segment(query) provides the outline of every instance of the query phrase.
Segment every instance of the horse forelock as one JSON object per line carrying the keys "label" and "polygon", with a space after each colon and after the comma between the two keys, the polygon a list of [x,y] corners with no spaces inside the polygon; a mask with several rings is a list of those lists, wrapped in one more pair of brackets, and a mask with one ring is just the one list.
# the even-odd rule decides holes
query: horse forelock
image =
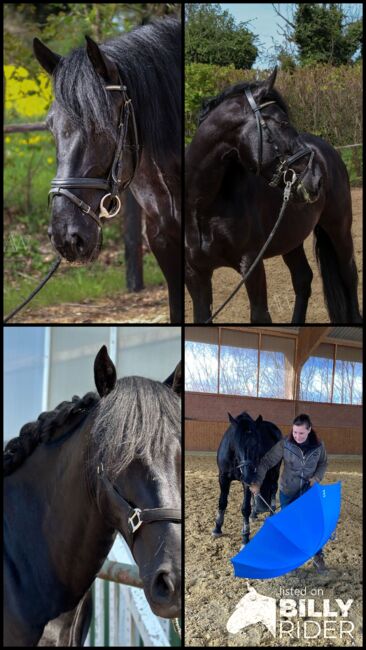
{"label": "horse forelock", "polygon": [[[128,95],[132,100],[142,144],[147,151],[157,159],[180,155],[181,133],[181,93],[179,20],[168,18],[136,28],[130,32],[101,44],[100,49],[117,67],[122,82],[126,85]],[[94,129],[116,143],[117,133],[113,117],[114,96],[106,91],[100,78],[95,72],[84,47],[76,49],[61,59],[53,75],[55,98],[75,127],[80,129],[85,142]]]}
{"label": "horse forelock", "polygon": [[104,469],[112,481],[133,461],[139,459],[149,465],[153,464],[157,466],[164,463],[165,456],[172,451],[175,445],[179,449],[180,445],[181,429],[180,398],[171,388],[159,382],[136,376],[119,379],[114,390],[100,402],[97,417],[90,433],[92,450],[90,462],[95,467],[102,460]]}

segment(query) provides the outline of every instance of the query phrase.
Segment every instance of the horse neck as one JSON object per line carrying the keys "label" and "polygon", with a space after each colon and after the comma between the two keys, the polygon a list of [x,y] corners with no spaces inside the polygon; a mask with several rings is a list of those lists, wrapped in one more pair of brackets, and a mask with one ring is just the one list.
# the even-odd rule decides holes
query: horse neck
{"label": "horse neck", "polygon": [[40,444],[20,468],[6,479],[4,484],[6,509],[5,524],[8,533],[5,544],[19,575],[25,579],[33,594],[46,603],[46,610],[52,602],[53,615],[58,606],[58,596],[64,607],[66,597],[76,603],[92,582],[96,573],[107,555],[115,536],[114,531],[107,527],[100,514],[95,503],[91,503],[85,479],[84,454],[85,425],[59,446]]}
{"label": "horse neck", "polygon": [[[235,133],[228,131],[227,126],[215,129],[210,127],[209,123],[204,122],[195,135],[187,151],[186,158],[186,186],[188,190],[186,200],[190,208],[193,208],[198,201],[202,208],[206,200],[211,204],[220,189],[224,175],[230,160],[229,155],[231,153],[237,151],[237,138]],[[210,120],[209,116],[206,120]]]}

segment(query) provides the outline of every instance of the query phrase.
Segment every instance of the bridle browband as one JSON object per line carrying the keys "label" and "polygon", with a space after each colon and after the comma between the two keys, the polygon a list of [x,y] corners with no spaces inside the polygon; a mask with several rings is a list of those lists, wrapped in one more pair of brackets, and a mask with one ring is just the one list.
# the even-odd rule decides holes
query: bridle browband
{"label": "bridle browband", "polygon": [[[120,85],[106,85],[104,90],[113,91],[120,91],[122,95],[122,102],[118,122],[118,138],[113,162],[107,179],[89,178],[54,178],[51,182],[51,189],[49,193],[49,201],[51,196],[51,203],[55,195],[64,195],[97,223],[98,227],[102,227],[101,219],[109,219],[114,217],[120,212],[121,204],[119,193],[125,190],[131,183],[135,175],[139,160],[139,152],[140,148],[133,104],[127,93],[127,89],[120,80]],[[70,191],[69,188],[108,190],[107,194],[102,197],[99,208],[99,216],[94,212],[90,206]],[[133,167],[131,175],[122,186],[123,158],[125,148],[130,148],[133,153]],[[133,143],[128,146],[127,141],[130,119],[132,127]],[[103,205],[108,196],[114,204],[111,212]]]}
{"label": "bridle browband", "polygon": [[[142,525],[159,521],[168,521],[174,523],[181,523],[181,510],[174,508],[163,508],[141,509],[134,506],[125,499],[120,493],[117,486],[113,484],[105,474],[102,462],[97,468],[98,478],[102,483],[112,502],[117,506],[119,510],[127,520],[126,540],[132,550],[135,534]],[[97,502],[99,510],[102,516],[106,516],[100,503],[100,492],[97,487]]]}
{"label": "bridle browband", "polygon": [[[253,94],[249,88],[245,90],[245,95],[251,108],[254,113],[256,120],[258,136],[257,164],[256,175],[260,175],[262,166],[263,132],[267,135],[267,141],[271,143],[276,152],[277,156],[280,160],[279,164],[269,185],[273,187],[278,186],[282,173],[284,177],[286,183],[286,173],[291,172],[299,182],[302,180],[309,166],[311,166],[314,155],[314,151],[309,147],[305,146],[294,154],[286,158],[283,155],[274,140],[271,132],[260,112],[266,106],[277,103],[274,99],[258,106],[254,99]],[[302,173],[298,175],[290,168],[293,163],[307,155],[311,155],[306,167]]]}

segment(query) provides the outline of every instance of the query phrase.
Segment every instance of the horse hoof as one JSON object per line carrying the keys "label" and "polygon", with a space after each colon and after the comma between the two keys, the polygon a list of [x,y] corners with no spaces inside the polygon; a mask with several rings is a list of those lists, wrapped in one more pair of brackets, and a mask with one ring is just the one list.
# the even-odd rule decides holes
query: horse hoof
{"label": "horse hoof", "polygon": [[222,532],[218,532],[214,530],[212,532],[212,537],[216,538],[221,537],[223,533]]}

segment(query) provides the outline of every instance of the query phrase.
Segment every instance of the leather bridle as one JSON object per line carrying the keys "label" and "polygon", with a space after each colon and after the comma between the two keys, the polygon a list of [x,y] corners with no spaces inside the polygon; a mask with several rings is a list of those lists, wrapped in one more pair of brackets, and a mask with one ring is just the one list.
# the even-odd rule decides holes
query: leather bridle
{"label": "leather bridle", "polygon": [[[251,108],[254,113],[256,120],[258,136],[257,163],[256,175],[260,175],[262,166],[263,138],[263,132],[267,135],[267,140],[273,147],[276,152],[277,156],[280,160],[273,177],[269,184],[273,187],[277,186],[283,173],[285,184],[287,172],[292,172],[298,182],[302,180],[309,166],[311,166],[314,155],[314,151],[309,147],[305,146],[294,154],[286,158],[281,152],[273,138],[270,129],[263,118],[260,112],[266,106],[276,103],[274,99],[258,106],[254,99],[253,94],[249,88],[245,90],[245,95]],[[311,155],[306,167],[302,173],[298,176],[291,168],[292,164],[306,155]]]}
{"label": "leather bridle", "polygon": [[[122,95],[122,102],[118,122],[118,138],[113,162],[107,179],[91,178],[54,178],[51,182],[51,189],[48,194],[52,201],[55,196],[64,195],[97,223],[98,227],[102,227],[102,219],[109,219],[114,217],[120,212],[121,204],[119,193],[125,190],[131,183],[135,175],[139,160],[139,152],[140,148],[133,104],[127,93],[127,89],[120,80],[120,85],[108,85],[104,88],[109,91],[119,91]],[[73,193],[68,190],[70,188],[108,190],[106,194],[102,197],[99,208],[99,216],[92,210],[91,206],[84,202]],[[123,153],[126,148],[131,149],[133,154],[133,167],[129,178],[122,185],[123,159]],[[131,117],[133,144],[127,144],[130,121]],[[110,197],[112,204],[112,210],[110,213],[104,205],[105,200]]]}
{"label": "leather bridle", "polygon": [[[132,550],[135,533],[139,530],[142,525],[159,521],[168,521],[174,523],[181,523],[181,510],[174,508],[163,508],[141,509],[134,506],[123,497],[119,491],[117,486],[113,484],[105,474],[102,462],[97,468],[98,476],[112,502],[115,504],[118,510],[127,521],[127,527],[125,531],[127,539],[126,540]],[[97,501],[99,510],[103,517],[108,517],[108,513],[105,512],[101,503],[101,496],[100,491],[97,487]],[[118,523],[111,521],[112,525]]]}

